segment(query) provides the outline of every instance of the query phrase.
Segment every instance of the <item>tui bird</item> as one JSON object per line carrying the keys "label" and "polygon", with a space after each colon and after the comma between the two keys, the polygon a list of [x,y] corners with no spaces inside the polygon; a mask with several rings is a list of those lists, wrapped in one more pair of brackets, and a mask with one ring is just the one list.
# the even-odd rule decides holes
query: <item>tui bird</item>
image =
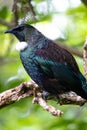
{"label": "tui bird", "polygon": [[20,50],[20,57],[23,65],[25,69],[32,79],[44,90],[52,95],[56,96],[56,97],[60,94],[67,92],[72,91],[76,93],[83,98],[87,99],[87,87],[86,80],[83,75],[82,75],[74,58],[68,51],[63,48],[62,48],[55,43],[51,40],[46,37],[40,32],[37,29],[30,25],[26,24],[22,24],[10,30],[8,30],[4,33],[10,33],[15,35],[20,42],[20,45],[18,46]]}

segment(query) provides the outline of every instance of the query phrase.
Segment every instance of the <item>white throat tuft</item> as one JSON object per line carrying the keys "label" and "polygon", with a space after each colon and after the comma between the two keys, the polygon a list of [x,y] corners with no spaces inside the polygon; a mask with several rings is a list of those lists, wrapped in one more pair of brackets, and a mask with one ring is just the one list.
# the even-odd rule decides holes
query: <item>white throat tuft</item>
{"label": "white throat tuft", "polygon": [[18,51],[22,51],[28,47],[28,43],[24,41],[22,42],[20,42],[16,44],[16,50]]}

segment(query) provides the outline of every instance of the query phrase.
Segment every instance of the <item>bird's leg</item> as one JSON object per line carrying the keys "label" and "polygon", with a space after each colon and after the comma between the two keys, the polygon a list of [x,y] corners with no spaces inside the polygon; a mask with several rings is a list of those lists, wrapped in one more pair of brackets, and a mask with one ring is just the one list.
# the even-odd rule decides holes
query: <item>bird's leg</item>
{"label": "bird's leg", "polygon": [[55,98],[56,103],[59,104],[60,104],[61,100],[58,94]]}

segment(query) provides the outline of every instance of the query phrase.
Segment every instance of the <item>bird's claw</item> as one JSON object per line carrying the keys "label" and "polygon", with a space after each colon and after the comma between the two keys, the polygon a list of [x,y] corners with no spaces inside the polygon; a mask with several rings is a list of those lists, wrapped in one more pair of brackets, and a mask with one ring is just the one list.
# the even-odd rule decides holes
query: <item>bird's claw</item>
{"label": "bird's claw", "polygon": [[47,100],[51,100],[58,101],[57,99],[58,98],[53,95],[45,91],[43,91],[42,95],[43,99],[47,102]]}
{"label": "bird's claw", "polygon": [[45,91],[43,91],[42,96],[45,101],[50,100],[50,95],[51,97],[50,93],[49,93]]}

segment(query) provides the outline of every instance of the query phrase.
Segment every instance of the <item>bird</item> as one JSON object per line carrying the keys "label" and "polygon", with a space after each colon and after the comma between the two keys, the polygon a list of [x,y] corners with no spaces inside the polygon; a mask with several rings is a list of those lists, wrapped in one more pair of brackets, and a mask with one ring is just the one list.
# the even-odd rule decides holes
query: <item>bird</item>
{"label": "bird", "polygon": [[35,83],[44,91],[56,97],[60,94],[66,93],[72,91],[76,93],[78,95],[85,99],[87,99],[87,85],[86,80],[82,73],[80,71],[75,59],[71,53],[67,50],[61,47],[56,43],[52,40],[43,35],[41,32],[31,25],[24,23],[25,24],[18,25],[15,27],[11,29],[6,31],[5,33],[9,33],[15,35],[17,39],[18,39],[20,43],[17,47],[19,48],[20,52],[20,58],[25,69],[28,74]]}

